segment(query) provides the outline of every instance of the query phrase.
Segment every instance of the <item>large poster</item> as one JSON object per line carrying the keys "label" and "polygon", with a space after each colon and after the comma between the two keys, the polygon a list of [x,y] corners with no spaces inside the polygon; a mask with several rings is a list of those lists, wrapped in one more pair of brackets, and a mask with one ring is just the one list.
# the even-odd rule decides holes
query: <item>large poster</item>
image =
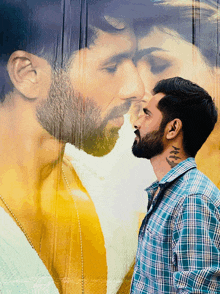
{"label": "large poster", "polygon": [[[137,246],[138,230],[147,209],[147,195],[144,190],[157,178],[148,160],[134,157],[131,150],[134,139],[134,126],[142,107],[142,101],[150,98],[155,84],[162,79],[179,76],[197,83],[209,92],[219,108],[219,4],[217,0],[35,0],[0,0],[0,127],[0,270],[0,293],[46,293],[127,294],[129,290]],[[220,142],[219,138],[220,124],[218,120],[214,130],[195,158],[198,166],[220,189]]]}

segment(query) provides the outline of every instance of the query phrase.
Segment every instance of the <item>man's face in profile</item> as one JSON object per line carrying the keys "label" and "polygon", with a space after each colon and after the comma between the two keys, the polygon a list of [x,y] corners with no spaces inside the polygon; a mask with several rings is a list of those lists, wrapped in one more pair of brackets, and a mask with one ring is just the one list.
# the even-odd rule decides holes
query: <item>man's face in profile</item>
{"label": "man's face in profile", "polygon": [[141,158],[145,158],[149,159],[162,153],[164,149],[164,141],[163,143],[164,135],[164,131],[166,125],[163,120],[163,115],[157,106],[159,102],[164,96],[162,93],[158,93],[148,100],[143,100],[141,104],[142,111],[141,112],[138,119],[135,123],[135,128],[136,128],[135,132],[136,136],[135,140],[133,144],[132,151],[135,156]]}
{"label": "man's face in profile", "polygon": [[118,130],[123,124],[123,115],[129,111],[132,101],[142,98],[144,91],[143,83],[132,60],[136,49],[136,40],[133,32],[129,29],[125,28],[124,30],[113,34],[98,30],[94,43],[88,48],[82,49],[74,53],[70,59],[68,67],[66,71],[55,72],[53,82],[50,91],[48,101],[42,103],[38,109],[38,117],[44,128],[58,138],[66,142],[69,142],[91,154],[96,155],[103,155],[109,152],[113,147],[118,137]]}

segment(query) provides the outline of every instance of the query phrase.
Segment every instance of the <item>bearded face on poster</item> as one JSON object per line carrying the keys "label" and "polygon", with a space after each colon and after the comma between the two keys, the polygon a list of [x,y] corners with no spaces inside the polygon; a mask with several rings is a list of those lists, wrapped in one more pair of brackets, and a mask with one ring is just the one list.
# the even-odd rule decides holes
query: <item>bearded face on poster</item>
{"label": "bearded face on poster", "polygon": [[[7,266],[2,269],[2,291],[10,290],[15,286],[25,293],[34,287],[42,288],[42,294],[47,287],[51,293],[79,293],[105,293],[107,285],[107,268],[105,239],[94,202],[80,180],[72,165],[64,156],[64,145],[68,142],[90,154],[97,155],[104,155],[112,149],[118,137],[118,131],[124,120],[123,116],[129,109],[133,101],[141,98],[144,93],[144,85],[132,60],[136,49],[136,39],[131,25],[122,19],[107,14],[109,1],[9,1],[1,3],[1,37],[1,114],[2,138],[1,143],[2,157],[0,167],[2,177],[1,186],[2,221],[6,223],[1,237],[5,240],[5,246],[2,251],[6,250],[3,261]],[[17,282],[11,283],[11,270],[17,268]],[[6,243],[14,244],[13,250],[17,250],[16,256],[10,260],[12,253]],[[10,225],[14,234],[8,234]]]}

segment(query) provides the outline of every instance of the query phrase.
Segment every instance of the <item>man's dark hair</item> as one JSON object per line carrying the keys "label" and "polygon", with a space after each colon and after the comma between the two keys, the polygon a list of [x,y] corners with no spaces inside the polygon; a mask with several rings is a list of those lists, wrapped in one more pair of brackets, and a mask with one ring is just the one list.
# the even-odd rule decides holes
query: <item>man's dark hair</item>
{"label": "man's dark hair", "polygon": [[162,93],[166,95],[158,102],[157,108],[162,112],[163,116],[162,124],[165,125],[170,121],[178,117],[182,121],[183,139],[183,143],[184,151],[190,156],[194,157],[205,141],[213,129],[217,120],[217,111],[212,98],[204,89],[188,80],[178,77],[173,77],[175,78],[166,79],[159,81],[153,89],[153,94]]}
{"label": "man's dark hair", "polygon": [[[5,94],[11,90],[12,86],[6,68],[7,63],[10,56],[15,50],[23,50],[44,58],[49,62],[52,67],[57,69],[64,68],[68,63],[70,56],[76,51],[89,46],[95,41],[96,35],[96,28],[113,33],[123,30],[116,27],[108,22],[105,17],[108,12],[108,7],[112,1],[110,0],[51,0],[3,0],[0,4],[0,101],[4,100]],[[114,14],[112,8],[110,13]]]}

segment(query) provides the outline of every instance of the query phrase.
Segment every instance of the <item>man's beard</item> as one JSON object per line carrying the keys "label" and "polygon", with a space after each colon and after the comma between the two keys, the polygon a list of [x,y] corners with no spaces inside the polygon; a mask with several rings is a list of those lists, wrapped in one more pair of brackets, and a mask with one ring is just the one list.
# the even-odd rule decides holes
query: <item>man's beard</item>
{"label": "man's beard", "polygon": [[126,107],[127,111],[130,105],[125,105],[112,109],[108,115],[101,121],[101,109],[91,98],[87,98],[75,93],[65,72],[55,71],[53,75],[53,78],[49,94],[47,99],[39,104],[36,111],[37,117],[44,129],[58,140],[66,143],[70,143],[80,149],[82,149],[89,154],[96,156],[102,156],[110,152],[114,146],[118,138],[118,131],[120,129],[115,127],[108,130],[105,128],[109,120]]}
{"label": "man's beard", "polygon": [[135,140],[132,147],[132,151],[135,156],[139,158],[143,158],[150,159],[153,157],[162,153],[164,149],[163,140],[165,126],[161,123],[159,130],[155,131],[153,131],[147,134],[142,138],[140,137],[140,133],[138,129],[135,132],[139,139],[139,141]]}

